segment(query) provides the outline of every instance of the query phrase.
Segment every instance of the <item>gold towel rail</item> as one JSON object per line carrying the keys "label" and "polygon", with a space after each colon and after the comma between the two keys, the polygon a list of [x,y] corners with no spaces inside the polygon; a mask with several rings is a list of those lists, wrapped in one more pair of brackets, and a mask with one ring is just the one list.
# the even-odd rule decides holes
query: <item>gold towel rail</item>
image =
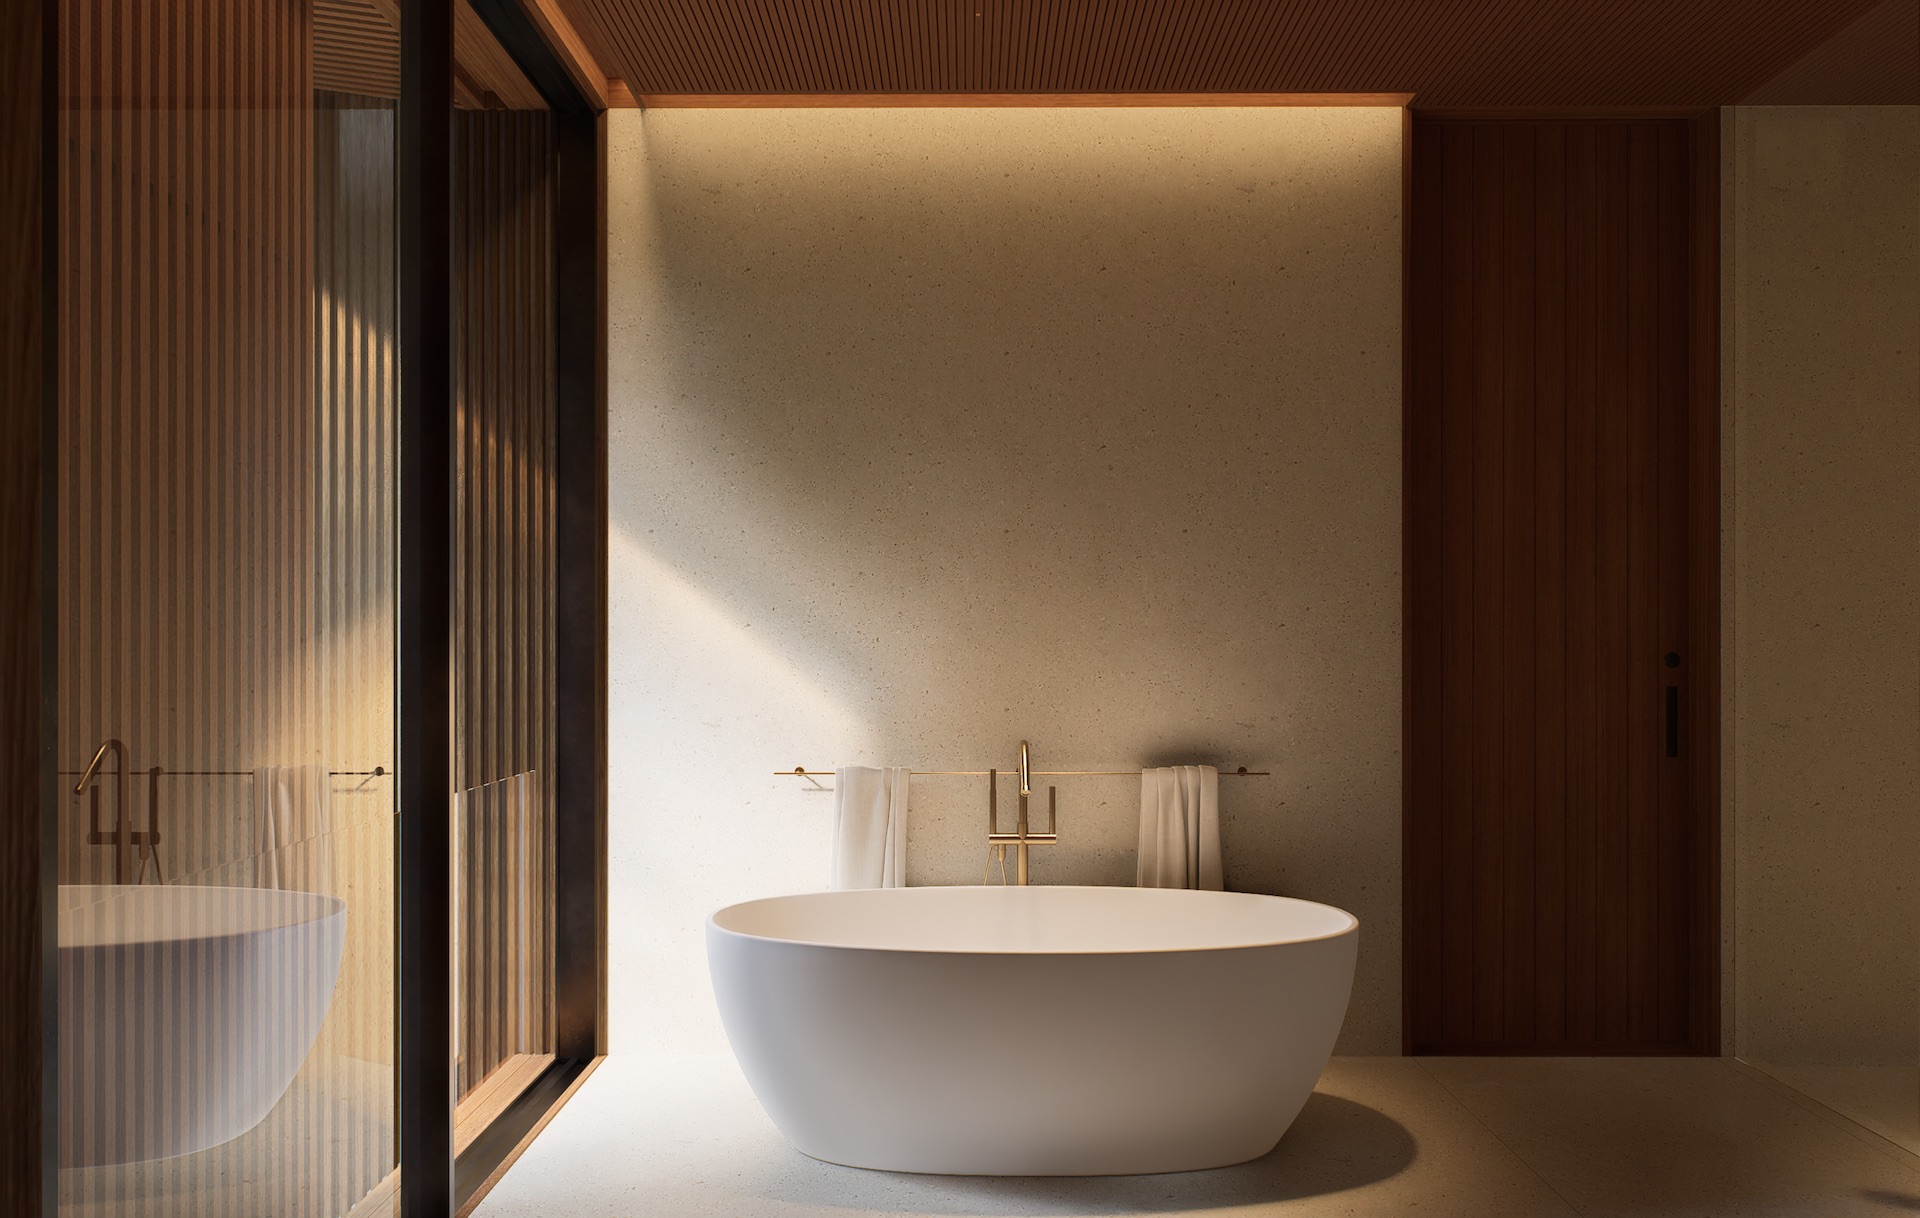
{"label": "gold towel rail", "polygon": [[[257,771],[225,770],[170,770],[161,768],[161,775],[168,777],[197,776],[234,776],[253,777]],[[330,775],[337,777],[348,776],[382,777],[391,773],[383,766],[376,766],[370,770],[329,770]],[[58,771],[61,776],[80,776],[85,771]]]}
{"label": "gold towel rail", "polygon": [[[1109,776],[1138,777],[1140,769],[1119,771],[1029,771],[1035,777],[1078,776]],[[791,770],[773,771],[775,776],[815,779],[833,774],[834,770],[819,770],[796,766]],[[990,771],[929,771],[916,769],[909,772],[911,776],[988,776]],[[1218,768],[1220,776],[1271,776],[1270,771],[1253,771],[1244,766],[1232,769]],[[999,771],[1006,774],[1012,771]]]}

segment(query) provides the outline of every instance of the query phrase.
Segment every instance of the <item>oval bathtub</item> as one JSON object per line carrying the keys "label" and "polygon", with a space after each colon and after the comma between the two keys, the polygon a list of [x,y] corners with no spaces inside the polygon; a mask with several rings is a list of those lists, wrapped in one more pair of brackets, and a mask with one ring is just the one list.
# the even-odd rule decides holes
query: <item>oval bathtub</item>
{"label": "oval bathtub", "polygon": [[796,1148],[812,1157],[849,1166],[908,1172],[993,1175],[1108,1175],[1196,1170],[1255,1159],[1272,1149],[1309,1097],[1330,1055],[1347,1008],[1359,925],[1349,913],[1312,902],[1252,894],[1133,888],[1041,886],[916,888],[814,893],[752,901],[722,909],[707,921],[708,958],[723,1023],[747,1080],[775,1124]]}
{"label": "oval bathtub", "polygon": [[61,1167],[142,1161],[195,1152],[238,1136],[257,1125],[279,1101],[312,1048],[338,979],[347,907],[340,898],[303,892],[180,885],[64,885],[59,888],[58,981],[59,1146]]}

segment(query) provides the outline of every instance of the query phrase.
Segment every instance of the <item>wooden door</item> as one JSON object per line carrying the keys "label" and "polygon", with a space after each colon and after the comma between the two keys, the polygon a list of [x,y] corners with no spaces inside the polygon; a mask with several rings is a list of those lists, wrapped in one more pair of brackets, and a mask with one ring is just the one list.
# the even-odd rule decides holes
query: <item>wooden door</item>
{"label": "wooden door", "polygon": [[1706,123],[1669,121],[1415,121],[1410,197],[1407,569],[1406,1018],[1412,1053],[1717,1053],[1717,680],[1717,484],[1716,141]]}

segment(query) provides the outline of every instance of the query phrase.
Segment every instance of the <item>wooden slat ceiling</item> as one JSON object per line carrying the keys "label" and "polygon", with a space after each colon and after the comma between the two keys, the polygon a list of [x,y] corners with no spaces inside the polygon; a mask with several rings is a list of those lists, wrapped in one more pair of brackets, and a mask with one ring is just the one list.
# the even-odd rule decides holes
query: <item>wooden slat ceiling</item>
{"label": "wooden slat ceiling", "polygon": [[[1702,107],[1737,103],[1875,8],[1873,0],[1247,0],[564,0],[602,69],[638,95],[829,93],[1415,93],[1417,107]],[[1850,102],[1851,73],[1843,67],[1817,82],[1828,102]],[[1912,64],[1920,51],[1911,38],[1888,55]],[[1920,102],[1920,87],[1908,84],[1903,101]]]}
{"label": "wooden slat ceiling", "polygon": [[1885,0],[1742,100],[1748,105],[1795,105],[1844,103],[1862,105],[1912,104],[1920,101],[1920,0]]}

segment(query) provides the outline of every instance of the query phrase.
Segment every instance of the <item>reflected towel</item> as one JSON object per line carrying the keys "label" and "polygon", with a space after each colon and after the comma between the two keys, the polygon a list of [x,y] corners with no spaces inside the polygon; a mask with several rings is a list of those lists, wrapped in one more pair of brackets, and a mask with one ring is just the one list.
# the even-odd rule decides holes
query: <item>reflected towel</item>
{"label": "reflected towel", "polygon": [[1180,766],[1143,769],[1136,884],[1141,887],[1223,889],[1223,874],[1220,845],[1217,768],[1210,766]]}
{"label": "reflected towel", "polygon": [[832,890],[905,887],[905,829],[910,769],[903,767],[881,768],[849,766],[836,769],[836,808],[830,876]]}
{"label": "reflected towel", "polygon": [[331,861],[330,772],[324,767],[316,765],[262,766],[253,775],[253,807],[255,887],[304,891],[334,895]]}

